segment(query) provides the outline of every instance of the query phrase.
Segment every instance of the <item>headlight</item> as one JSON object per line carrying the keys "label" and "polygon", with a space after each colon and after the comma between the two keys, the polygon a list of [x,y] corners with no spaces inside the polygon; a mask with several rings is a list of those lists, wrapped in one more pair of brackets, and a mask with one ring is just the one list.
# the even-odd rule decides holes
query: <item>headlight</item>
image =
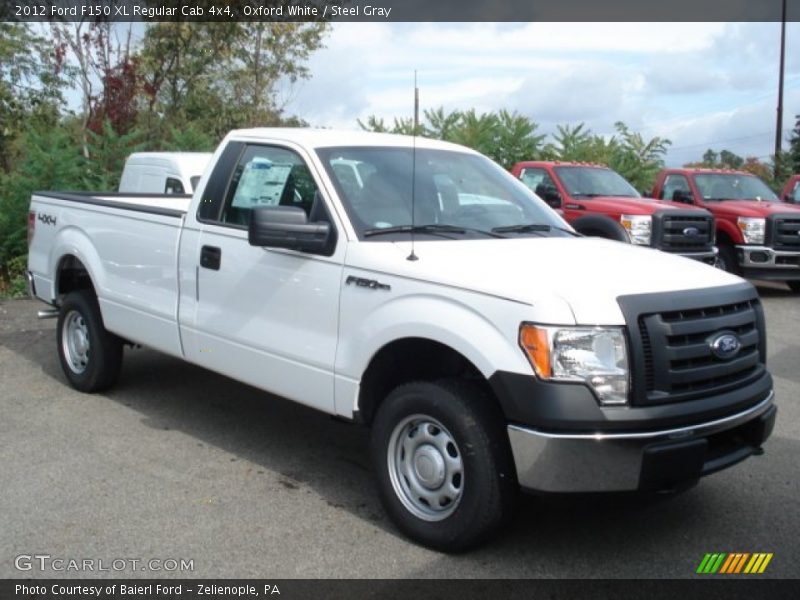
{"label": "headlight", "polygon": [[644,245],[648,246],[651,244],[652,226],[652,217],[648,215],[626,215],[622,214],[620,220],[620,222],[627,231],[633,244]]}
{"label": "headlight", "polygon": [[592,389],[602,405],[622,405],[628,402],[629,377],[626,346],[623,330],[619,328],[608,328],[560,327],[523,324],[520,329],[519,341],[538,377],[548,381],[577,382],[584,383]]}
{"label": "headlight", "polygon": [[738,217],[737,222],[738,226],[741,231],[746,244],[763,244],[765,240],[765,218]]}

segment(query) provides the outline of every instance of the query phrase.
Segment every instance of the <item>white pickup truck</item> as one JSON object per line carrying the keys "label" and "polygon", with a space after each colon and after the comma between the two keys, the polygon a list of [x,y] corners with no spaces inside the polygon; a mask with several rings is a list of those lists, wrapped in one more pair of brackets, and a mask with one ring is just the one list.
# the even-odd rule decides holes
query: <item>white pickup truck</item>
{"label": "white pickup truck", "polygon": [[109,388],[119,377],[124,344],[142,344],[337,416],[370,426],[374,469],[385,508],[400,529],[416,541],[441,550],[461,550],[482,542],[509,518],[519,488],[537,492],[659,491],[679,489],[760,451],[775,421],[772,379],[767,370],[764,316],[755,288],[739,278],[697,262],[651,250],[578,235],[538,197],[493,162],[469,149],[441,142],[380,134],[292,129],[256,129],[231,132],[219,147],[192,198],[38,192],[31,200],[29,274],[30,291],[58,315],[57,346],[64,373],[72,386],[87,393]]}

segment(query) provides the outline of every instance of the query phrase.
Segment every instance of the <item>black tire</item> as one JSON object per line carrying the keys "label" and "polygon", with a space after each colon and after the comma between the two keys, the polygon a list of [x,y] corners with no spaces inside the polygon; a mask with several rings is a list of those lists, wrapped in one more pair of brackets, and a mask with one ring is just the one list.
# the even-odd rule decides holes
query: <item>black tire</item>
{"label": "black tire", "polygon": [[721,244],[718,248],[719,252],[718,257],[718,267],[725,271],[737,275],[741,275],[741,270],[739,266],[734,247],[728,244]]}
{"label": "black tire", "polygon": [[[476,386],[466,381],[449,379],[435,382],[417,382],[405,384],[392,391],[379,408],[372,427],[371,452],[382,502],[389,516],[401,531],[415,541],[431,548],[449,552],[463,551],[482,543],[499,530],[511,517],[518,494],[516,475],[503,417],[498,407]],[[461,462],[463,468],[458,480],[445,469],[443,482],[432,494],[444,493],[449,484],[458,484],[458,497],[452,504],[431,507],[430,513],[443,512],[424,518],[414,513],[432,506],[413,499],[408,477],[399,480],[395,459],[405,453],[405,444],[394,443],[396,432],[409,430],[408,436],[399,435],[398,439],[418,444],[414,452],[414,478],[421,472],[420,455],[434,446],[420,441],[422,430],[446,442],[451,437],[455,447],[444,445],[453,462]],[[437,427],[430,427],[431,420],[445,428],[436,433]]]}
{"label": "black tire", "polygon": [[115,384],[118,378],[122,364],[123,344],[122,340],[105,329],[96,296],[89,290],[78,290],[68,294],[61,305],[57,327],[57,345],[61,366],[70,384],[79,391],[90,393],[106,390]]}
{"label": "black tire", "polygon": [[795,280],[791,281],[786,281],[787,286],[789,287],[792,292],[796,293],[800,293],[800,280]]}

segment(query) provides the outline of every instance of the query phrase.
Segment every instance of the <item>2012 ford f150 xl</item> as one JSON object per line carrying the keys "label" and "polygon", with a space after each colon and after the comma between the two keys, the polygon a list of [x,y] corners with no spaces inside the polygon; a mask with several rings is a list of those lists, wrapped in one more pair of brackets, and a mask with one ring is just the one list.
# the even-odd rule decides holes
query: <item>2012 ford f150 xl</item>
{"label": "2012 ford f150 xl", "polygon": [[39,192],[33,195],[30,211],[29,283],[33,294],[58,310],[57,347],[65,376],[76,389],[91,393],[110,387],[119,376],[124,344],[142,344],[328,413],[370,425],[372,459],[384,507],[400,529],[416,541],[442,550],[460,550],[483,541],[509,518],[519,488],[543,492],[581,492],[677,489],[757,453],[776,420],[771,377],[767,370],[764,316],[755,288],[738,277],[688,259],[577,234],[536,195],[490,160],[468,149],[442,142],[379,134],[291,129],[254,129],[231,132],[220,145],[192,198]]}

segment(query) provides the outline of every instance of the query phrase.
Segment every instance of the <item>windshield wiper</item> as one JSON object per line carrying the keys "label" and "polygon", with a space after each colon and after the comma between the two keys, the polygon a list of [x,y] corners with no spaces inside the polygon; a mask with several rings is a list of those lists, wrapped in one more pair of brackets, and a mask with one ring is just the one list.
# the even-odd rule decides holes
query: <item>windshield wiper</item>
{"label": "windshield wiper", "polygon": [[494,227],[491,231],[499,233],[518,233],[541,232],[548,232],[551,230],[551,226],[547,224],[530,223],[528,224],[521,224],[504,226]]}
{"label": "windshield wiper", "polygon": [[492,229],[493,232],[502,233],[533,233],[548,232],[552,230],[556,230],[564,232],[577,237],[581,235],[568,229],[553,225],[536,223],[529,223],[527,224],[521,224],[496,227]]}
{"label": "windshield wiper", "polygon": [[442,234],[450,233],[455,234],[476,233],[487,236],[497,238],[505,237],[493,231],[488,231],[479,229],[446,224],[428,224],[426,225],[402,225],[390,227],[366,229],[363,233],[364,237],[369,237],[382,234],[401,233],[417,233]]}

